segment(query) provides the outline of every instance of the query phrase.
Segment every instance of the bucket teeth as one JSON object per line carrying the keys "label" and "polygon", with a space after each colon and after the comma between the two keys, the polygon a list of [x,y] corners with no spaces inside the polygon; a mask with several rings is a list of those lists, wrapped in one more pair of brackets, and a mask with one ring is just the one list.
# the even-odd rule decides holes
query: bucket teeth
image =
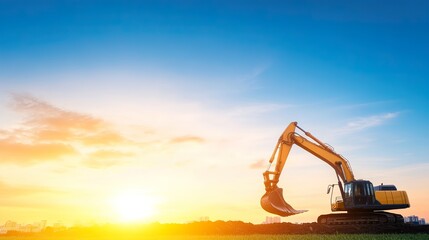
{"label": "bucket teeth", "polygon": [[306,212],[308,210],[296,210],[285,201],[283,197],[283,189],[281,188],[275,188],[274,190],[266,192],[262,197],[261,200],[261,204],[262,208],[268,212],[284,217]]}

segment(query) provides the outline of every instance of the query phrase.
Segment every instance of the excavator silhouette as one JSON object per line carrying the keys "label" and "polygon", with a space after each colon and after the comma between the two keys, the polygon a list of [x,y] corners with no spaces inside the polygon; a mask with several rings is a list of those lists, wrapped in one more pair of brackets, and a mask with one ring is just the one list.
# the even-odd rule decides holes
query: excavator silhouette
{"label": "excavator silhouette", "polygon": [[[317,157],[332,167],[335,171],[338,180],[338,184],[341,195],[332,203],[332,192],[331,195],[331,209],[333,212],[342,211],[348,212],[322,215],[318,217],[317,222],[323,224],[329,225],[344,224],[390,224],[403,223],[404,219],[401,215],[382,211],[386,210],[408,208],[410,205],[406,191],[398,191],[394,185],[382,185],[374,187],[370,181],[364,180],[356,180],[349,163],[345,158],[335,152],[332,147],[322,142],[310,133],[305,131],[297,125],[297,122],[291,122],[280,137],[272,155],[269,161],[270,165],[267,171],[263,172],[266,193],[261,198],[261,207],[268,212],[284,217],[305,212],[307,210],[296,210],[285,201],[283,197],[283,190],[277,186],[281,174],[291,148],[294,144],[298,146]],[[311,141],[303,136],[296,132],[296,128],[302,131]],[[328,195],[336,184],[332,184],[328,186]],[[270,171],[273,162],[275,162],[275,166],[274,170]]]}

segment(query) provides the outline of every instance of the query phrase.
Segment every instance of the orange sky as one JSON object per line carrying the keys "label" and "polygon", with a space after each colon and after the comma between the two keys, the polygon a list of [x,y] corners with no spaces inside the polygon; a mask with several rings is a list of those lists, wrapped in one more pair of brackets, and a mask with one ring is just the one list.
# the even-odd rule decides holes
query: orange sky
{"label": "orange sky", "polygon": [[[262,210],[259,201],[264,192],[263,173],[279,136],[290,122],[297,121],[301,127],[332,146],[350,161],[356,178],[371,180],[374,185],[393,184],[408,192],[412,208],[397,211],[402,214],[429,218],[427,187],[429,183],[428,141],[429,97],[429,33],[429,1],[389,1],[388,5],[375,1],[331,1],[327,4],[320,1],[226,1],[24,1],[0,1],[0,204],[0,225],[7,219],[28,223],[45,219],[50,223],[61,221],[68,224],[80,223],[133,221],[186,222],[208,217],[212,220],[237,220],[260,223],[270,214]],[[333,169],[314,157],[294,146],[278,185],[284,188],[285,198],[295,208],[310,211],[282,220],[296,222],[315,221],[318,215],[330,212],[329,197],[326,193],[327,185],[337,182]]]}
{"label": "orange sky", "polygon": [[[172,106],[159,106],[158,110],[148,109],[155,118],[162,116],[176,116],[152,123],[149,116],[145,116],[140,125],[135,123],[141,119],[126,118],[119,122],[108,112],[103,117],[87,112],[67,109],[26,94],[14,94],[8,99],[7,112],[14,117],[0,128],[0,154],[2,158],[2,171],[0,186],[2,197],[0,201],[1,222],[9,219],[25,222],[31,222],[46,219],[50,222],[60,221],[68,224],[81,223],[135,221],[184,222],[197,220],[207,215],[212,220],[238,220],[261,223],[267,215],[259,205],[259,200],[264,192],[262,173],[267,167],[269,155],[283,129],[268,126],[256,128],[242,124],[242,119],[253,116],[266,106],[247,107],[240,111],[233,110],[213,112],[176,101],[177,109],[173,110]],[[327,185],[336,182],[335,174],[329,166],[295,146],[285,167],[279,186],[284,188],[285,199],[296,209],[305,209],[309,212],[286,218],[282,221],[300,222],[315,221],[318,215],[329,212],[329,196],[325,194]],[[396,212],[406,215],[417,214],[423,217],[429,215],[426,205],[428,198],[424,189],[426,181],[418,181],[417,176],[424,176],[428,167],[426,163],[405,167],[379,169],[369,158],[349,159],[357,177],[371,180],[375,185],[392,183],[407,191],[413,208]],[[140,209],[142,216],[124,217],[123,206],[136,204],[135,198],[148,208]],[[338,142],[332,134],[326,134],[334,141]],[[344,146],[343,151],[354,151]],[[390,159],[377,159],[388,163]]]}

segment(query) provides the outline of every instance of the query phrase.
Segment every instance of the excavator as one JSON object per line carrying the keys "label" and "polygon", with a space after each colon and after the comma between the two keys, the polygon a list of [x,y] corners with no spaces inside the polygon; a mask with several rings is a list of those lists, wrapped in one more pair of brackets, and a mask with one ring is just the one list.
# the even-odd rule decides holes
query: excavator
{"label": "excavator", "polygon": [[[400,209],[411,207],[406,191],[398,191],[394,185],[384,185],[374,186],[370,181],[366,180],[355,179],[352,169],[347,159],[335,152],[333,148],[315,137],[298,126],[297,122],[291,122],[281,135],[276,145],[273,153],[269,161],[269,167],[263,174],[266,193],[261,197],[261,205],[264,210],[270,213],[285,217],[305,212],[307,210],[296,210],[285,201],[283,195],[283,189],[277,186],[281,174],[292,146],[296,145],[315,156],[326,163],[334,169],[339,184],[333,184],[328,186],[327,193],[331,192],[331,211],[336,212],[342,211],[346,213],[335,213],[322,215],[318,217],[317,222],[321,224],[328,225],[361,224],[399,224],[405,222],[401,215],[383,211],[385,210]],[[341,194],[332,202],[333,187],[337,185]],[[296,132],[296,128],[302,131],[306,137]],[[276,163],[274,169],[272,169],[272,163]]]}

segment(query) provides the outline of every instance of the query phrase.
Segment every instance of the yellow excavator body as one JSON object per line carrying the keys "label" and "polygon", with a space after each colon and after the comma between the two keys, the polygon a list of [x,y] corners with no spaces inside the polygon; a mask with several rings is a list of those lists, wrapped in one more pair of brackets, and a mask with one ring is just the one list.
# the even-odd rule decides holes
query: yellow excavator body
{"label": "yellow excavator body", "polygon": [[383,205],[389,205],[410,204],[406,191],[375,191],[375,196],[378,202]]}

